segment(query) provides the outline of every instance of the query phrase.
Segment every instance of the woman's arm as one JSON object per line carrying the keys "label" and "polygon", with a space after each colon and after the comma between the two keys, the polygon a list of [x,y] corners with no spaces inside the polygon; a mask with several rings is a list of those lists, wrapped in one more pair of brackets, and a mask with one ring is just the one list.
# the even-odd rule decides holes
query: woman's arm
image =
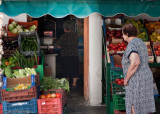
{"label": "woman's arm", "polygon": [[128,83],[129,80],[137,70],[140,64],[140,59],[138,54],[136,53],[132,53],[129,58],[131,63],[128,69],[127,74],[127,75],[124,81],[124,85],[126,85],[127,87]]}

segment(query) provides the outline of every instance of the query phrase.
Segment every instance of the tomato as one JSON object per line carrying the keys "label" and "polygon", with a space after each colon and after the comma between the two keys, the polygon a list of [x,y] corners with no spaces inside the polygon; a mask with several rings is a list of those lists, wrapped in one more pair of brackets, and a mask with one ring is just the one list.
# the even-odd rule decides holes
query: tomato
{"label": "tomato", "polygon": [[116,47],[115,46],[112,47],[115,51]]}
{"label": "tomato", "polygon": [[51,98],[55,98],[56,96],[56,94],[52,93],[51,96]]}
{"label": "tomato", "polygon": [[118,85],[122,84],[120,80],[118,81]]}
{"label": "tomato", "polygon": [[115,63],[115,67],[118,67],[117,63],[116,65]]}
{"label": "tomato", "polygon": [[121,80],[120,79],[116,79],[117,82]]}
{"label": "tomato", "polygon": [[45,95],[41,95],[40,98],[41,99],[45,99],[47,97]]}
{"label": "tomato", "polygon": [[120,45],[123,47],[126,45],[123,43]]}
{"label": "tomato", "polygon": [[116,51],[121,51],[121,49],[119,49]]}
{"label": "tomato", "polygon": [[61,94],[60,93],[56,93],[56,98],[61,98]]}
{"label": "tomato", "polygon": [[51,98],[51,94],[49,94],[45,97],[47,98]]}
{"label": "tomato", "polygon": [[160,48],[160,45],[158,45],[158,48]]}
{"label": "tomato", "polygon": [[121,82],[124,83],[124,79],[121,79]]}
{"label": "tomato", "polygon": [[115,81],[113,81],[113,83],[118,83]]}
{"label": "tomato", "polygon": [[154,49],[157,50],[158,48],[158,46],[155,46]]}

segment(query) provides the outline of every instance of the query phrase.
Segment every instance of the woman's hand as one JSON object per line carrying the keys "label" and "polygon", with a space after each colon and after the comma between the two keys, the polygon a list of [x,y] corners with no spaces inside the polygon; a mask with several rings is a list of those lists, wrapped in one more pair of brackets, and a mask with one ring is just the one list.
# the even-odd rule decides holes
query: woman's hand
{"label": "woman's hand", "polygon": [[127,86],[128,86],[128,83],[129,79],[125,78],[124,81],[124,85]]}

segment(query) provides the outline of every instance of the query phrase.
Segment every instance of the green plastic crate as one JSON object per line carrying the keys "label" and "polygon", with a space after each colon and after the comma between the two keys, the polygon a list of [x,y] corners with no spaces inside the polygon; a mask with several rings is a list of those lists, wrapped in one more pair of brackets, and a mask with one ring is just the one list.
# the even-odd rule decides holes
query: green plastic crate
{"label": "green plastic crate", "polygon": [[112,94],[115,95],[115,94],[118,95],[124,95],[125,93],[125,87],[122,83],[122,85],[115,84],[117,83],[112,83]]}
{"label": "green plastic crate", "polygon": [[44,75],[44,56],[43,54],[41,65],[38,65],[36,69],[36,72],[39,72],[40,76],[40,79],[41,81]]}
{"label": "green plastic crate", "polygon": [[126,109],[125,106],[125,95],[113,95],[113,106],[114,110],[125,110]]}
{"label": "green plastic crate", "polygon": [[111,81],[115,81],[118,77],[120,79],[124,78],[123,71],[121,70],[112,70],[110,71]]}

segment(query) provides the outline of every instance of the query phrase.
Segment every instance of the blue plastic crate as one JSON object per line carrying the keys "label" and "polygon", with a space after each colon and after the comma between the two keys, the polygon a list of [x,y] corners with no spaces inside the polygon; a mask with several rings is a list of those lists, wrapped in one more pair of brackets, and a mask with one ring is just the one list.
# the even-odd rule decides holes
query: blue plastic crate
{"label": "blue plastic crate", "polygon": [[37,86],[37,97],[39,100],[40,92],[40,86],[41,85]]}
{"label": "blue plastic crate", "polygon": [[30,114],[30,113],[34,114],[38,114],[37,101],[37,99],[35,98],[29,101],[16,102],[12,102],[2,101],[3,110],[3,114]]}

